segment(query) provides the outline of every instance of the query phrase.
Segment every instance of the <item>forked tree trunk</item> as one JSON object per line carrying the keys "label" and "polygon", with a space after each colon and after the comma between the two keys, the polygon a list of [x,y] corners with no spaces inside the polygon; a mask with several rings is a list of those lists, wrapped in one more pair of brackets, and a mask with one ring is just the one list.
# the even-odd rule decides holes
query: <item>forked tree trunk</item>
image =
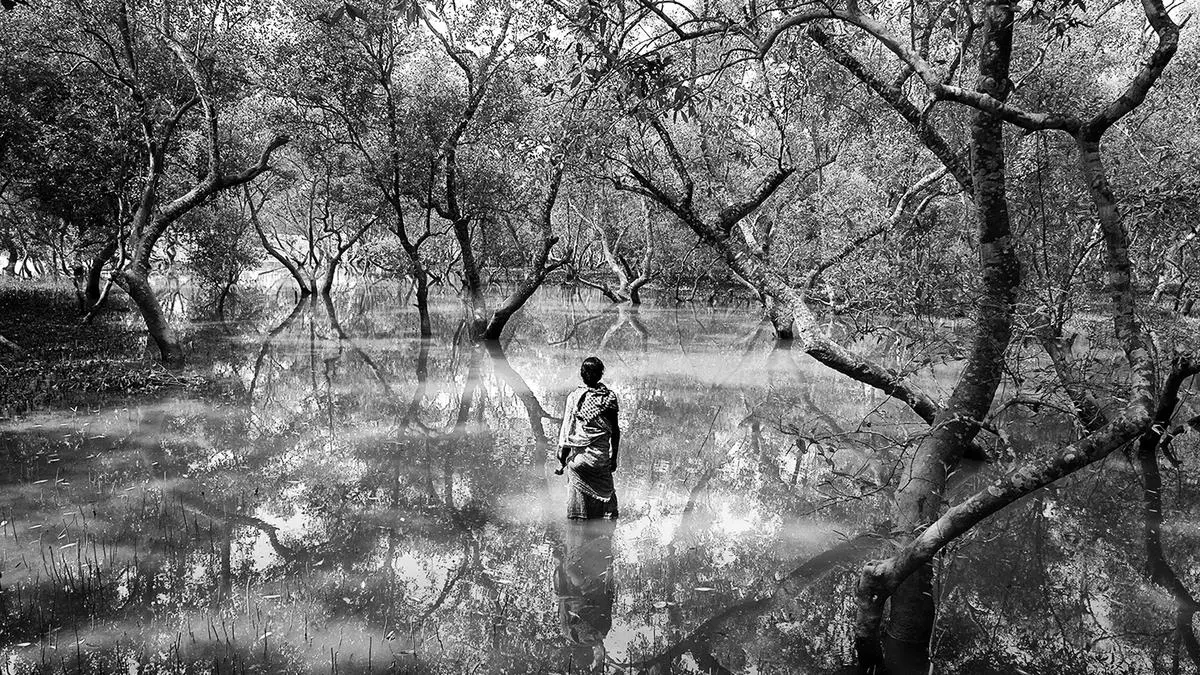
{"label": "forked tree trunk", "polygon": [[640,291],[651,279],[653,271],[654,245],[654,234],[653,219],[660,208],[652,199],[645,198],[646,215],[643,220],[644,238],[642,256],[635,275],[635,270],[621,254],[608,242],[608,237],[600,224],[595,224],[594,228],[602,247],[602,252],[606,263],[618,281],[617,286],[612,287],[608,285],[583,281],[587,285],[596,288],[614,303],[628,302],[636,306],[641,304]]}
{"label": "forked tree trunk", "polygon": [[332,289],[336,277],[336,273],[342,262],[347,251],[354,246],[370,227],[374,221],[367,222],[360,227],[344,242],[338,239],[339,243],[335,251],[328,257],[326,269],[323,275],[322,282],[319,289],[322,296],[328,296]]}

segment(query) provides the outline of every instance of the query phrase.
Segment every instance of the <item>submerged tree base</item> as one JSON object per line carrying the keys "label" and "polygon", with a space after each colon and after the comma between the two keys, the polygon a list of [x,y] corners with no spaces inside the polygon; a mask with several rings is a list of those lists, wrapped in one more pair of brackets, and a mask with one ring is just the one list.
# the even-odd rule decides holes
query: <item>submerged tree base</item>
{"label": "submerged tree base", "polygon": [[123,319],[131,310],[125,297],[111,298],[112,311],[99,315],[94,322],[82,326],[74,289],[63,283],[3,279],[0,283],[0,332],[13,346],[0,349],[0,418],[9,417],[45,406],[82,404],[99,395],[121,396],[149,394],[169,387],[194,386],[196,382],[165,371],[146,355],[144,329],[140,324],[129,327]]}

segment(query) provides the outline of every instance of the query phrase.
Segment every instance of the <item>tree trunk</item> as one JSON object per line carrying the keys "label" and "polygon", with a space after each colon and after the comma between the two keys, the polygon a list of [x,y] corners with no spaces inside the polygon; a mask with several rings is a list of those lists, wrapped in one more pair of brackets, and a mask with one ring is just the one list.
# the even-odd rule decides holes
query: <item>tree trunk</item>
{"label": "tree trunk", "polygon": [[[979,424],[989,410],[1002,375],[1005,353],[1012,334],[1012,315],[1020,269],[1013,246],[1006,192],[1003,121],[990,113],[977,112],[972,127],[972,178],[978,222],[982,290],[977,307],[976,327],[969,359],[948,401],[933,421],[931,433],[917,450],[896,494],[903,531],[917,534],[940,516],[947,475],[958,464],[963,449],[972,443],[979,430]],[[913,651],[925,654],[932,633],[935,613],[932,562],[926,562],[897,588],[891,599],[888,635],[901,644],[894,650],[907,656],[895,664],[900,672],[927,672],[929,663]],[[998,0],[988,7],[983,48],[980,61],[978,89],[1000,100],[1005,100],[1012,44],[1013,10],[1009,0]]]}
{"label": "tree trunk", "polygon": [[104,246],[91,261],[88,269],[85,290],[85,311],[92,311],[99,309],[98,305],[101,301],[102,292],[101,283],[101,275],[106,264],[116,251],[118,241],[114,238]]}
{"label": "tree trunk", "polygon": [[[550,253],[559,240],[552,232],[552,214],[565,168],[560,162],[552,168],[547,193],[543,199],[537,216],[533,223],[539,230],[541,237],[538,248],[528,263],[524,275],[516,288],[489,317],[473,255],[468,259],[470,248],[469,231],[465,227],[459,228],[459,220],[455,220],[455,227],[463,253],[464,276],[467,282],[471,314],[471,339],[494,343],[498,342],[509,319],[520,310],[541,285],[549,273],[563,265],[565,261],[550,262]],[[486,321],[480,322],[484,316]]]}
{"label": "tree trunk", "polygon": [[223,285],[217,301],[217,315],[223,322],[225,319],[225,304],[233,286],[237,283],[239,275],[236,271],[229,275]]}
{"label": "tree trunk", "polygon": [[794,312],[785,304],[766,295],[766,314],[773,328],[777,342],[789,342],[795,338],[794,327],[795,321]]}
{"label": "tree trunk", "polygon": [[429,289],[428,274],[419,265],[414,267],[413,276],[416,288],[415,295],[415,301],[418,313],[420,338],[432,338],[432,326],[428,303]]}
{"label": "tree trunk", "polygon": [[340,257],[335,257],[329,261],[320,286],[319,291],[322,296],[327,297],[330,295],[334,282],[336,271],[340,261]]}
{"label": "tree trunk", "polygon": [[628,295],[630,304],[634,306],[638,306],[641,304],[640,293],[640,285],[633,285],[631,284],[628,290],[627,296]]}
{"label": "tree trunk", "polygon": [[1100,140],[1105,130],[1139,105],[1174,52],[1178,31],[1160,2],[1143,2],[1148,19],[1160,37],[1159,47],[1126,92],[1119,97],[1098,116],[1074,131],[1082,179],[1096,210],[1106,248],[1106,267],[1114,331],[1121,343],[1130,366],[1130,382],[1124,409],[1103,427],[1053,453],[1040,453],[957,505],[952,506],[890,558],[864,566],[857,588],[858,617],[855,633],[864,671],[872,671],[880,662],[877,636],[885,602],[903,581],[929,563],[940,550],[987,517],[1043,487],[1100,460],[1119,447],[1143,435],[1152,421],[1154,361],[1136,315],[1136,297],[1132,284],[1128,234],[1111,189],[1100,152]]}
{"label": "tree trunk", "polygon": [[1143,477],[1144,546],[1146,555],[1145,574],[1148,579],[1171,593],[1176,603],[1176,626],[1177,636],[1196,665],[1200,668],[1200,644],[1192,626],[1192,618],[1200,609],[1200,605],[1170,564],[1163,549],[1161,536],[1163,519],[1162,479],[1158,459],[1159,450],[1166,447],[1163,431],[1169,427],[1179,401],[1179,388],[1184,381],[1198,371],[1197,364],[1186,360],[1177,360],[1162,389],[1153,426],[1141,437],[1138,446],[1138,461]]}
{"label": "tree trunk", "polygon": [[1045,324],[1036,329],[1039,342],[1050,358],[1058,380],[1075,408],[1077,416],[1084,429],[1092,431],[1104,425],[1108,420],[1100,403],[1096,400],[1095,396],[1077,381],[1078,376],[1072,366],[1071,347],[1072,340],[1063,339],[1060,328],[1052,323],[1050,317],[1045,317]]}
{"label": "tree trunk", "polygon": [[486,300],[483,290],[481,278],[471,240],[469,219],[460,217],[453,220],[453,228],[460,247],[462,261],[463,275],[464,306],[469,337],[473,342],[484,339],[488,324]]}
{"label": "tree trunk", "polygon": [[488,320],[484,329],[478,339],[490,343],[499,343],[502,333],[512,315],[523,305],[527,297],[515,301],[510,296],[510,301],[493,312]]}
{"label": "tree trunk", "polygon": [[347,251],[354,246],[370,227],[374,220],[370,220],[365,223],[354,232],[349,239],[338,245],[336,250],[328,259],[327,266],[319,292],[326,297],[330,294],[336,277],[336,273]]}
{"label": "tree trunk", "polygon": [[147,277],[139,273],[135,268],[115,273],[119,284],[136,304],[146,324],[148,331],[159,350],[163,365],[170,369],[181,369],[185,362],[181,345],[177,336],[170,324]]}
{"label": "tree trunk", "polygon": [[[544,232],[544,237],[541,243],[541,247],[530,262],[525,274],[515,289],[491,315],[482,336],[483,341],[498,342],[505,327],[512,316],[524,306],[542,284],[550,271],[558,266],[558,262],[549,266],[549,253],[559,240],[549,233],[549,216],[547,211]],[[558,190],[556,185],[553,189]]]}

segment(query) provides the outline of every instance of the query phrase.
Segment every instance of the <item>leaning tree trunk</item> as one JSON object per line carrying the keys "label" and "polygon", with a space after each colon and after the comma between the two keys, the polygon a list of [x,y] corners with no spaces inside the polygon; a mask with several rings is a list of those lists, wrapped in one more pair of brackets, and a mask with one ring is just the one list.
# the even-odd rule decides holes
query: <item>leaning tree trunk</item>
{"label": "leaning tree trunk", "polygon": [[150,335],[160,352],[162,364],[169,369],[178,369],[184,366],[184,358],[181,344],[176,333],[170,324],[146,275],[133,268],[115,273],[119,284],[136,304],[144,320]]}
{"label": "leaning tree trunk", "polygon": [[558,265],[547,266],[549,250],[557,243],[558,238],[552,236],[543,241],[543,247],[536,260],[531,265],[523,279],[519,282],[516,288],[497,309],[492,312],[480,337],[485,342],[498,342],[510,318],[522,307],[541,285],[550,271]]}
{"label": "leaning tree trunk", "polygon": [[340,261],[336,258],[330,260],[326,269],[323,275],[319,290],[319,293],[324,297],[328,297],[331,293],[334,283],[337,269]]}
{"label": "leaning tree trunk", "polygon": [[543,199],[534,225],[540,233],[539,247],[527,267],[525,274],[515,289],[491,315],[481,337],[485,342],[498,342],[505,327],[512,316],[521,309],[543,283],[549,273],[566,264],[566,259],[551,261],[550,253],[559,240],[552,232],[552,215],[565,168],[561,162],[552,168],[547,193]]}

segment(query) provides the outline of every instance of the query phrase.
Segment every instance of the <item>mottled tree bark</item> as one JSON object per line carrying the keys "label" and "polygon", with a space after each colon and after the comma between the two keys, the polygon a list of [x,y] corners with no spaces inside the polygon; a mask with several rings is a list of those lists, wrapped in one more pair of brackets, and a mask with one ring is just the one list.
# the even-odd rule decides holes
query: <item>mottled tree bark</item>
{"label": "mottled tree bark", "polygon": [[628,302],[636,306],[641,304],[640,291],[652,279],[655,248],[654,241],[654,224],[655,210],[662,207],[652,200],[646,199],[646,214],[643,222],[644,241],[641,259],[636,272],[631,264],[613,247],[600,224],[596,224],[595,229],[606,263],[617,280],[616,286],[595,283],[580,279],[581,282],[598,290],[614,303]]}
{"label": "mottled tree bark", "polygon": [[[1013,245],[1007,201],[1003,121],[989,112],[977,111],[972,126],[972,178],[978,226],[981,290],[976,309],[975,331],[968,360],[945,406],[936,415],[929,436],[919,445],[901,481],[897,496],[901,528],[910,533],[918,533],[940,514],[948,472],[956,466],[965,448],[972,443],[991,405],[1002,374],[1005,354],[1012,332],[1012,320],[1016,289],[1019,282],[1019,265]],[[931,563],[925,563],[892,595],[887,635],[902,643],[919,646],[919,652],[924,653],[932,633],[934,614]],[[1014,21],[1012,0],[997,0],[986,8],[983,46],[979,66],[978,89],[1000,100],[1006,100]],[[920,671],[928,668],[919,658],[906,659],[907,664]]]}

